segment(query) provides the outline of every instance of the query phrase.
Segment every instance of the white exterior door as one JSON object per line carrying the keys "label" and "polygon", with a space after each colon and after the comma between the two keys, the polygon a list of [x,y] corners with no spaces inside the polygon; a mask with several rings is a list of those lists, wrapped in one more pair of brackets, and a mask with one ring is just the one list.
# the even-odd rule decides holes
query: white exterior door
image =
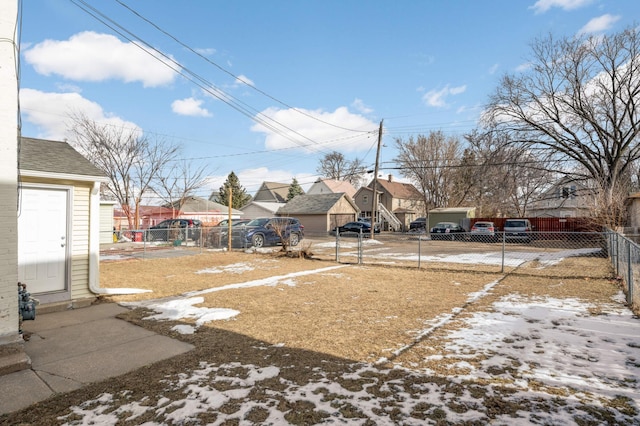
{"label": "white exterior door", "polygon": [[67,226],[67,217],[69,190],[65,189],[51,189],[22,187],[20,193],[20,205],[18,223],[18,280],[27,284],[27,289],[31,294],[57,292],[66,290],[67,241],[68,237]]}

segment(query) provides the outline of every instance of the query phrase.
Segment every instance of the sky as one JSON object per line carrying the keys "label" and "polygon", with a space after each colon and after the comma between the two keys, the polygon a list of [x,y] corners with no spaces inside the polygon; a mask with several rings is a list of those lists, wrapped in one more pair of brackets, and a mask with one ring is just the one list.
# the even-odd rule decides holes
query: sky
{"label": "sky", "polygon": [[[634,407],[640,406],[639,388],[640,322],[624,304],[624,296],[621,292],[607,304],[594,305],[579,299],[558,299],[546,296],[528,297],[515,293],[498,298],[486,311],[471,309],[472,314],[464,317],[460,326],[451,328],[442,339],[446,356],[458,360],[458,367],[467,367],[468,375],[445,375],[448,381],[463,383],[468,379],[480,387],[484,380],[495,380],[497,374],[503,374],[514,394],[501,396],[507,401],[536,401],[536,411],[519,410],[517,420],[506,413],[498,416],[491,424],[540,424],[573,425],[579,416],[585,423],[598,423],[603,420],[592,416],[581,404],[596,406],[607,405],[602,401],[626,397]],[[71,407],[70,424],[110,424],[126,414],[130,422],[154,412],[154,421],[145,424],[162,424],[173,420],[187,422],[210,410],[216,412],[216,425],[238,420],[238,413],[246,413],[257,406],[268,411],[267,424],[284,424],[288,405],[274,403],[267,394],[264,400],[258,401],[250,397],[252,386],[280,375],[280,367],[273,365],[259,366],[235,362],[219,365],[201,361],[199,369],[166,378],[167,390],[183,389],[182,399],[161,398],[155,406],[148,399],[136,400],[128,397],[126,389],[94,396],[81,405]],[[344,418],[335,401],[347,401],[377,424],[388,424],[387,412],[381,408],[389,397],[405,415],[421,406],[434,406],[446,412],[447,420],[456,422],[487,420],[483,413],[472,408],[484,403],[470,392],[456,394],[442,382],[434,380],[421,392],[411,393],[411,381],[404,383],[402,377],[442,375],[442,371],[415,369],[407,365],[395,365],[407,372],[407,376],[393,375],[393,392],[367,397],[367,390],[348,386],[318,372],[305,384],[287,382],[284,378],[278,391],[289,401],[311,401],[317,409],[326,411],[335,423],[362,424],[362,418]],[[239,283],[187,293],[176,297],[127,303],[128,306],[145,308],[153,312],[145,319],[186,321],[172,328],[179,333],[190,334],[203,325],[235,317],[239,311],[221,306],[203,306],[203,294],[220,291],[235,291],[258,286],[313,285],[313,275],[326,273],[339,274],[342,268],[357,268],[357,265],[339,265],[244,282],[240,278],[243,272],[261,267],[250,261],[200,270],[201,274],[238,273]],[[460,319],[460,307],[424,323],[424,329],[415,331],[418,339]],[[388,359],[383,358],[374,364],[356,363],[343,376],[346,381],[371,378]],[[465,306],[488,296],[499,281],[486,282],[480,291],[470,294]],[[550,255],[540,267],[547,267],[567,257],[581,255],[580,251],[567,251]],[[638,418],[620,408],[615,421],[619,424],[637,424]],[[232,399],[240,405],[234,414],[216,410]],[[464,256],[447,256],[446,261],[465,263],[472,262]],[[394,350],[393,356],[412,349],[413,343]],[[420,420],[407,416],[405,424],[425,424]],[[572,388],[573,394],[557,394],[552,390]],[[522,252],[519,259],[520,264],[530,260],[528,253]],[[450,409],[453,401],[464,407],[464,411]],[[543,409],[545,401],[555,407],[556,411]],[[381,245],[380,241],[370,240],[367,245]],[[443,356],[439,351],[431,357],[436,360]],[[323,398],[328,388],[333,398]],[[597,310],[599,315],[590,315],[591,310]],[[405,259],[399,254],[389,258]],[[277,341],[273,346],[286,347]]]}
{"label": "sky", "polygon": [[97,122],[139,131],[151,139],[181,145],[179,160],[186,160],[192,169],[204,167],[209,182],[195,194],[206,197],[219,188],[232,170],[248,193],[253,196],[263,181],[290,183],[295,177],[305,190],[318,178],[318,162],[327,154],[336,150],[349,161],[360,158],[370,171],[374,170],[380,122],[384,125],[379,163],[381,177],[390,174],[402,181],[401,171],[395,162],[395,142],[438,130],[457,138],[478,126],[478,118],[502,75],[526,71],[531,42],[537,37],[614,33],[639,23],[640,1],[628,0],[359,1],[325,0],[230,1],[110,0],[42,0],[21,2],[20,61],[20,112],[22,136],[58,140],[71,140],[69,116],[80,113]]}

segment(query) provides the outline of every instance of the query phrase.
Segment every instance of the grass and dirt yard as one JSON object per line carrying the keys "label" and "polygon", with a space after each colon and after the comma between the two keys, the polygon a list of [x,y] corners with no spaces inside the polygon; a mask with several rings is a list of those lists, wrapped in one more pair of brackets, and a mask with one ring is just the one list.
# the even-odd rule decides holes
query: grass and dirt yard
{"label": "grass and dirt yard", "polygon": [[620,300],[620,287],[606,258],[571,257],[544,267],[532,261],[506,273],[396,266],[344,264],[316,258],[292,257],[276,250],[271,253],[211,252],[167,259],[129,259],[101,262],[101,287],[151,289],[152,292],[103,297],[101,301],[123,303],[134,308],[122,317],[143,327],[196,345],[189,353],[53,398],[14,415],[12,421],[29,424],[214,424],[218,425],[309,424],[408,425],[555,424],[640,424],[640,323]]}

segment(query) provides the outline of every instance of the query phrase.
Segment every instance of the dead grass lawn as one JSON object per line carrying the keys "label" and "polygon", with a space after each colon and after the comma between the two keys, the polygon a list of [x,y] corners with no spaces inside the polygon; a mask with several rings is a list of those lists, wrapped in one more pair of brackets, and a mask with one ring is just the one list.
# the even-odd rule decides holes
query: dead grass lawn
{"label": "dead grass lawn", "polygon": [[[569,259],[565,275],[582,270],[580,262],[599,263],[602,277],[574,279],[528,275],[526,266],[518,270],[522,275],[509,275],[485,297],[470,306],[466,306],[471,294],[482,290],[487,284],[503,278],[502,274],[482,272],[467,272],[387,266],[346,265],[339,269],[282,281],[275,285],[217,291],[204,295],[204,306],[239,310],[240,314],[231,320],[211,322],[206,326],[234,332],[270,343],[317,351],[353,360],[375,362],[383,357],[390,357],[395,350],[413,343],[419,331],[428,328],[428,322],[462,307],[469,311],[490,309],[490,304],[502,295],[512,293],[534,296],[572,297],[585,299],[608,300],[616,292],[615,284],[603,277],[608,269],[606,259]],[[332,262],[287,257],[282,253],[265,254],[234,252],[216,252],[171,259],[129,260],[101,263],[101,286],[106,287],[131,287],[151,289],[153,293],[108,297],[114,301],[130,301],[175,296],[189,292],[338,265]],[[563,270],[561,264],[552,267],[552,275]],[[422,355],[417,354],[406,362],[417,362]],[[532,265],[534,271],[543,270]]]}

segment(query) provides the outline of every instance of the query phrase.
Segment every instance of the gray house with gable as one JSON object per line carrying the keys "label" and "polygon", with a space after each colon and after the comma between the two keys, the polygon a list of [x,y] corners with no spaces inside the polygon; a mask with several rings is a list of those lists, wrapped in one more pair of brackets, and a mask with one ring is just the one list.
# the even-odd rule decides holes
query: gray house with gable
{"label": "gray house with gable", "polygon": [[329,193],[327,194],[309,194],[299,195],[295,197],[277,211],[277,216],[285,216],[298,218],[305,228],[305,234],[310,235],[326,235],[326,233],[334,228],[347,222],[356,220],[360,211],[351,197],[344,193]]}

